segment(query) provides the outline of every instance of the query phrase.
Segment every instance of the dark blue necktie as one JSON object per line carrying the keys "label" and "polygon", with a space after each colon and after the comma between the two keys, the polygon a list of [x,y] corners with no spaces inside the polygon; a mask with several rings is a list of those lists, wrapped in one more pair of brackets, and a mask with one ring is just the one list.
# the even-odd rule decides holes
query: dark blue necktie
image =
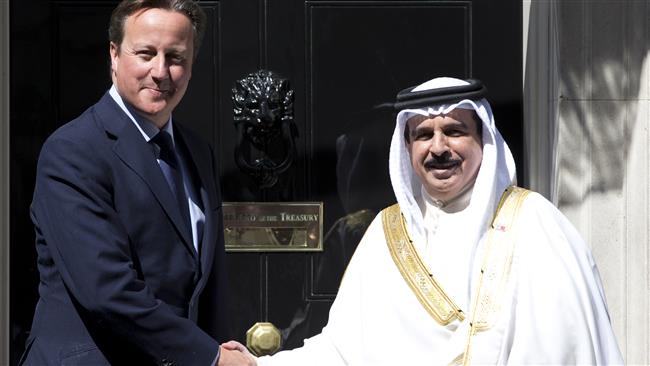
{"label": "dark blue necktie", "polygon": [[161,160],[160,167],[170,187],[172,192],[176,199],[182,217],[187,229],[191,232],[191,228],[188,202],[184,187],[181,167],[178,156],[175,151],[171,135],[167,132],[162,130],[152,138],[152,142],[156,144],[159,148],[159,153],[157,158]]}

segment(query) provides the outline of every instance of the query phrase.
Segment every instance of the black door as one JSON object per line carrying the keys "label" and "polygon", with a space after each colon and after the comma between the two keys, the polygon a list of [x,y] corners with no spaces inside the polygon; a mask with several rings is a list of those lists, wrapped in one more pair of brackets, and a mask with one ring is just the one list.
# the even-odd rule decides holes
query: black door
{"label": "black door", "polygon": [[[187,94],[174,115],[212,141],[221,163],[223,196],[226,201],[322,201],[324,206],[324,251],[319,253],[229,253],[233,337],[244,342],[246,330],[257,321],[270,321],[281,330],[285,349],[299,346],[304,338],[321,331],[343,272],[367,224],[378,211],[394,201],[388,177],[388,147],[394,124],[394,112],[385,104],[392,102],[397,91],[436,76],[474,77],[485,81],[498,123],[522,170],[522,77],[521,0],[434,1],[314,1],[226,0],[201,2],[209,16],[209,25]],[[30,326],[38,280],[35,263],[34,236],[28,213],[34,182],[35,163],[43,140],[57,127],[81,113],[110,87],[107,29],[109,15],[117,1],[63,1],[23,0],[11,2],[11,306],[12,364],[17,362]],[[236,80],[260,69],[270,70],[288,81],[295,96],[293,106],[296,131],[296,154],[292,164],[272,187],[264,188],[237,167],[234,156],[237,139],[230,93]]]}

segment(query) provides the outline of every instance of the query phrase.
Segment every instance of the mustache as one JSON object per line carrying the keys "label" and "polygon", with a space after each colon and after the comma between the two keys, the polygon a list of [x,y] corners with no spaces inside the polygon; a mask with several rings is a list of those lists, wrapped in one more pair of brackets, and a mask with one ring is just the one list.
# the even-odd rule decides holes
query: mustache
{"label": "mustache", "polygon": [[461,160],[452,158],[448,155],[444,155],[442,156],[434,156],[427,159],[423,164],[426,169],[444,169],[452,167],[461,163]]}

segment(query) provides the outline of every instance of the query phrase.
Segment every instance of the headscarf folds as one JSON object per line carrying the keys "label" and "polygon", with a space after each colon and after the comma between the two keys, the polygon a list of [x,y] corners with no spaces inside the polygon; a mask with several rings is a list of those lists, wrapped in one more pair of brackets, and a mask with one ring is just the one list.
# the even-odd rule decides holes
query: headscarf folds
{"label": "headscarf folds", "polygon": [[[392,187],[406,221],[409,232],[415,241],[426,239],[423,216],[417,202],[421,192],[422,184],[412,168],[404,136],[406,121],[415,115],[434,116],[448,113],[452,110],[458,108],[475,110],[482,123],[483,158],[473,188],[470,203],[466,210],[469,210],[470,224],[464,228],[462,240],[469,240],[476,245],[485,231],[493,214],[501,194],[508,186],[516,183],[516,171],[513,157],[507,145],[496,127],[491,107],[484,97],[478,100],[464,99],[410,109],[401,109],[397,115],[395,128],[391,142],[389,162],[389,170]],[[447,77],[440,77],[428,81],[413,88],[410,92],[418,92],[435,89],[469,85],[468,81]]]}

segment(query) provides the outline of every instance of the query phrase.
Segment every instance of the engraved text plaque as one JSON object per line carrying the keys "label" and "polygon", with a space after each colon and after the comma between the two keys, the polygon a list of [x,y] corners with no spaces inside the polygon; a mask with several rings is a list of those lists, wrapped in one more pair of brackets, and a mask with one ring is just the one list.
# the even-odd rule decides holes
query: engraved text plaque
{"label": "engraved text plaque", "polygon": [[259,202],[223,202],[223,213],[226,251],[235,252],[318,251],[322,251],[322,214],[323,206],[322,202],[279,202],[275,203]]}

